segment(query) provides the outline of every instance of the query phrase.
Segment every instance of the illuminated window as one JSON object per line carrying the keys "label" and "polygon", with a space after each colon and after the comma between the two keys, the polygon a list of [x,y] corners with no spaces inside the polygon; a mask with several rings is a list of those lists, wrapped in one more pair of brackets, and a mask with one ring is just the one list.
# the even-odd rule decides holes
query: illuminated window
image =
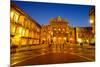
{"label": "illuminated window", "polygon": [[23,29],[22,32],[22,36],[25,36],[25,29]]}
{"label": "illuminated window", "polygon": [[34,38],[36,38],[36,31],[34,34]]}
{"label": "illuminated window", "polygon": [[15,13],[14,17],[14,21],[17,22],[18,22],[19,14],[17,13]]}
{"label": "illuminated window", "polygon": [[32,24],[31,27],[33,29],[35,29],[35,24]]}
{"label": "illuminated window", "polygon": [[32,38],[34,38],[34,32],[32,30]]}
{"label": "illuminated window", "polygon": [[39,44],[39,40],[36,40],[36,44]]}
{"label": "illuminated window", "polygon": [[12,38],[12,40],[11,44],[18,45],[19,45],[20,41],[20,38]]}
{"label": "illuminated window", "polygon": [[36,33],[36,38],[38,38],[38,33]]}
{"label": "illuminated window", "polygon": [[27,29],[26,29],[25,35],[27,38],[29,34],[29,30]]}
{"label": "illuminated window", "polygon": [[16,32],[16,34],[21,35],[23,29],[21,29],[23,28],[18,26]]}
{"label": "illuminated window", "polygon": [[40,30],[41,29],[37,28],[37,32],[40,32]]}
{"label": "illuminated window", "polygon": [[31,39],[33,36],[33,31],[31,31]]}
{"label": "illuminated window", "polygon": [[64,27],[63,30],[64,31],[65,31]]}
{"label": "illuminated window", "polygon": [[64,37],[64,40],[66,40],[66,37]]}
{"label": "illuminated window", "polygon": [[23,38],[21,40],[21,45],[26,45],[27,43],[27,39]]}
{"label": "illuminated window", "polygon": [[20,16],[19,19],[19,23],[23,25],[21,26],[24,26],[24,16]]}
{"label": "illuminated window", "polygon": [[26,19],[25,21],[24,24],[25,22],[25,27],[28,27],[27,23],[28,25],[28,21]]}
{"label": "illuminated window", "polygon": [[32,31],[30,29],[29,33],[29,37],[32,37]]}
{"label": "illuminated window", "polygon": [[37,33],[35,33],[35,38],[37,38]]}
{"label": "illuminated window", "polygon": [[15,34],[16,26],[13,24],[11,24],[10,31],[13,36]]}
{"label": "illuminated window", "polygon": [[33,39],[35,36],[33,31],[33,33]]}
{"label": "illuminated window", "polygon": [[33,40],[33,44],[35,44],[35,40]]}
{"label": "illuminated window", "polygon": [[10,14],[11,20],[12,20],[14,16],[14,11],[11,11],[11,16]]}
{"label": "illuminated window", "polygon": [[12,39],[12,40],[11,44],[18,45],[19,45],[20,41],[20,36],[19,35],[15,35]]}
{"label": "illuminated window", "polygon": [[34,44],[36,44],[36,40],[34,40]]}
{"label": "illuminated window", "polygon": [[21,26],[19,29],[19,33],[21,34],[23,29],[22,28]]}
{"label": "illuminated window", "polygon": [[33,40],[31,38],[29,41],[29,44],[33,44]]}

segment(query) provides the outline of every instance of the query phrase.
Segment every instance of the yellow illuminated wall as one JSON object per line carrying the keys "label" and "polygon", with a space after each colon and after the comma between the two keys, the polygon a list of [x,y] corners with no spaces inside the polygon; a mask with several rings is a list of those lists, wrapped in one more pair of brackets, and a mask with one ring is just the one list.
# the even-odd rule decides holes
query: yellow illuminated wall
{"label": "yellow illuminated wall", "polygon": [[89,15],[90,17],[90,23],[92,27],[92,31],[95,35],[95,8],[92,8],[90,11]]}
{"label": "yellow illuminated wall", "polygon": [[40,26],[41,25],[37,24],[37,22],[32,19],[30,18],[32,17],[30,17],[26,14],[18,7],[16,5],[12,4],[11,6],[10,19],[11,20],[10,23],[10,34],[11,40],[10,38],[11,42],[11,45],[15,45],[19,46],[24,45],[35,45],[33,44],[37,45],[36,44],[38,45],[39,44],[39,40]]}

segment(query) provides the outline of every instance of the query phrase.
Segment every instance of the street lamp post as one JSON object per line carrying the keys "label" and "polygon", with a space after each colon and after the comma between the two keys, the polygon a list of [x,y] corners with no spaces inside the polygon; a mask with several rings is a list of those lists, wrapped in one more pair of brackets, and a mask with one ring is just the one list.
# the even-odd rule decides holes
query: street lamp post
{"label": "street lamp post", "polygon": [[78,40],[77,40],[80,46],[83,46],[82,41],[81,37],[80,39],[79,37]]}
{"label": "street lamp post", "polygon": [[93,20],[91,18],[90,20],[90,24],[93,24]]}

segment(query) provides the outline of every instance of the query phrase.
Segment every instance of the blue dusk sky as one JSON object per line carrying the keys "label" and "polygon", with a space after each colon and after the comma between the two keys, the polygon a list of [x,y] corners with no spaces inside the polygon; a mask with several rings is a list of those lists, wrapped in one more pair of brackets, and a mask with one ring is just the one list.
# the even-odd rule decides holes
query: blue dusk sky
{"label": "blue dusk sky", "polygon": [[28,14],[30,16],[40,24],[42,25],[43,24],[49,24],[50,19],[53,18],[57,18],[55,17],[60,16],[65,19],[68,20],[69,24],[72,26],[77,27],[75,26],[80,26],[85,27],[86,26],[90,26],[89,21],[89,12],[92,6],[88,5],[81,5],[67,4],[62,4],[52,3],[48,3],[34,2],[19,1],[11,1],[13,2],[20,8],[24,10],[24,12]]}

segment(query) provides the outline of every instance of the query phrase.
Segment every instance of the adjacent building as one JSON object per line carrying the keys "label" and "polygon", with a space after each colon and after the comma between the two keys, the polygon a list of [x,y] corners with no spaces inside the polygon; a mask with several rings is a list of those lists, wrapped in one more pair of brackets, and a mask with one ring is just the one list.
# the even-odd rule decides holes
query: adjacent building
{"label": "adjacent building", "polygon": [[77,43],[90,43],[91,42],[94,35],[93,35],[92,31],[92,27],[76,27],[76,39]]}
{"label": "adjacent building", "polygon": [[92,39],[92,44],[95,44],[95,7],[92,7],[89,13],[90,19],[90,24],[92,28],[92,32],[94,35],[94,37]]}
{"label": "adjacent building", "polygon": [[92,7],[89,13],[90,19],[90,24],[92,28],[92,31],[95,35],[95,7]]}
{"label": "adjacent building", "polygon": [[10,13],[11,11],[10,16],[10,35],[11,39],[10,37],[11,41],[10,39],[11,43],[11,48],[14,47],[12,48],[16,47],[14,48],[18,47],[20,48],[21,47],[25,47],[29,46],[27,47],[32,46],[39,45],[40,43],[40,32],[41,26],[34,20],[21,9],[17,6],[15,4],[11,4],[11,9]]}

